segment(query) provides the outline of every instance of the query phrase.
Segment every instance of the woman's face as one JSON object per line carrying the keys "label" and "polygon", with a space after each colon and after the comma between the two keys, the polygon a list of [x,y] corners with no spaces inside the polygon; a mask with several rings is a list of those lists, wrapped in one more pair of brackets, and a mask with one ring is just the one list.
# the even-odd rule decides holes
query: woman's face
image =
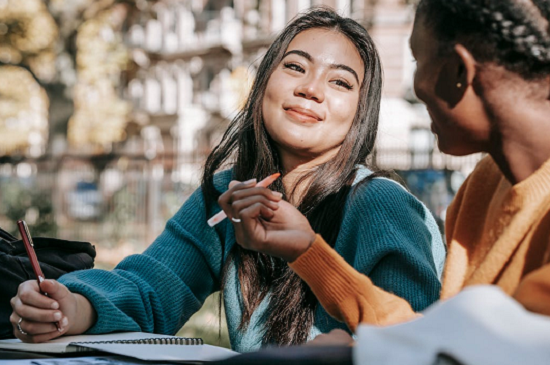
{"label": "woman's face", "polygon": [[363,62],[354,44],[345,36],[337,31],[322,29],[310,29],[298,34],[290,43],[280,64],[277,65],[268,82],[262,106],[263,120],[267,131],[277,145],[282,156],[297,156],[302,159],[312,159],[336,151],[341,145],[352,124],[358,105],[360,88],[364,74]]}
{"label": "woman's face", "polygon": [[437,135],[439,149],[444,152],[455,155],[465,155],[486,150],[486,146],[490,133],[490,126],[485,117],[479,97],[474,90],[472,85],[467,85],[466,78],[462,79],[460,75],[465,69],[463,61],[458,53],[454,52],[447,56],[440,56],[438,45],[432,30],[424,24],[421,14],[415,22],[410,41],[411,49],[417,63],[417,68],[414,80],[414,87],[417,97],[425,103],[432,120],[431,130]]}

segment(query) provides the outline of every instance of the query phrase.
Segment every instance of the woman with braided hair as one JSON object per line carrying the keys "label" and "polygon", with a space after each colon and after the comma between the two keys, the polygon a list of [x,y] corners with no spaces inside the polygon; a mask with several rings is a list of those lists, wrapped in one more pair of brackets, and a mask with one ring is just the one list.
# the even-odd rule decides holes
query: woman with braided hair
{"label": "woman with braided hair", "polygon": [[[418,66],[414,84],[417,95],[426,105],[433,122],[432,127],[441,150],[452,155],[464,155],[484,151],[488,156],[482,160],[463,185],[448,210],[446,224],[448,253],[440,298],[446,299],[454,296],[468,286],[488,284],[498,287],[529,311],[550,317],[550,0],[420,0],[410,45]],[[306,281],[328,312],[354,330],[359,323],[385,325],[403,322],[419,316],[405,300],[376,286],[370,278],[357,272],[343,260],[311,229],[305,230],[309,235],[301,234],[290,218],[292,208],[282,201],[275,211],[257,205],[236,204],[236,208],[229,213],[242,219],[240,228],[250,244],[247,248],[286,258],[293,270]],[[345,341],[351,338],[340,332]]]}

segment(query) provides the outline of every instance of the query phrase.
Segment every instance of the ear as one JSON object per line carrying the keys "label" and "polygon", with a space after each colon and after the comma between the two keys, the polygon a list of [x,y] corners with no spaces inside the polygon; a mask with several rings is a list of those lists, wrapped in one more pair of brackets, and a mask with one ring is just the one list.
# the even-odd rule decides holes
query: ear
{"label": "ear", "polygon": [[461,44],[457,44],[454,48],[448,55],[444,57],[443,63],[436,82],[435,91],[438,97],[445,101],[452,110],[463,98],[466,91],[473,81],[476,74],[476,62],[471,53]]}
{"label": "ear", "polygon": [[476,74],[476,67],[477,63],[475,59],[471,53],[461,44],[455,44],[454,51],[459,58],[461,65],[460,69],[459,74],[460,79],[465,82],[464,86],[468,86],[472,84],[475,78]]}

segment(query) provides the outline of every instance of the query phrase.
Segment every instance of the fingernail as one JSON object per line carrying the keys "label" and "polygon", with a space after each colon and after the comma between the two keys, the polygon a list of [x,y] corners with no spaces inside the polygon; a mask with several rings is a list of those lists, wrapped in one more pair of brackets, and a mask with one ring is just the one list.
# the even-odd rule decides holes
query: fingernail
{"label": "fingernail", "polygon": [[272,193],[275,197],[280,198],[282,198],[283,194],[279,192],[273,191],[272,192]]}
{"label": "fingernail", "polygon": [[255,183],[253,184],[255,184],[257,180],[256,178],[248,180],[244,182],[243,183],[243,184],[248,185]]}
{"label": "fingernail", "polygon": [[64,327],[68,325],[68,320],[65,316],[61,322],[61,325]]}
{"label": "fingernail", "polygon": [[62,314],[60,312],[56,312],[55,314],[54,312],[54,319],[56,320],[60,320],[62,318]]}
{"label": "fingernail", "polygon": [[52,309],[57,309],[59,308],[59,304],[57,302],[53,302],[51,306]]}

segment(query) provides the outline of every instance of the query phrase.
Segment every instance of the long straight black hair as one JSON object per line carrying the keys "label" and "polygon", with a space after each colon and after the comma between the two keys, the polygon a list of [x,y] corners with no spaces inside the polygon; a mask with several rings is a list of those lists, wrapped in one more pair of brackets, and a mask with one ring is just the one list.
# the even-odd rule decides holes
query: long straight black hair
{"label": "long straight black hair", "polygon": [[[206,161],[201,188],[208,207],[222,194],[214,188],[213,175],[223,166],[233,162],[233,178],[242,181],[255,177],[261,178],[282,170],[281,162],[273,142],[265,129],[262,116],[262,103],[268,81],[275,68],[279,65],[288,46],[295,36],[308,29],[318,28],[337,31],[346,36],[356,47],[362,59],[365,71],[356,114],[349,131],[337,155],[329,161],[320,165],[301,177],[300,181],[311,181],[297,207],[308,219],[313,229],[322,235],[331,246],[335,244],[340,228],[344,205],[354,179],[358,165],[366,165],[367,158],[373,150],[377,133],[382,83],[382,72],[378,53],[372,39],[364,28],[354,20],[342,17],[329,8],[315,8],[291,21],[270,46],[260,65],[246,105],[230,124],[220,143],[212,152]],[[283,345],[300,344],[306,342],[313,323],[317,300],[307,285],[282,260],[258,253],[245,250],[236,244],[229,259],[236,261],[243,299],[243,313],[240,330],[247,328],[254,311],[265,297],[270,293],[263,343]],[[270,188],[287,196],[280,178]]]}

